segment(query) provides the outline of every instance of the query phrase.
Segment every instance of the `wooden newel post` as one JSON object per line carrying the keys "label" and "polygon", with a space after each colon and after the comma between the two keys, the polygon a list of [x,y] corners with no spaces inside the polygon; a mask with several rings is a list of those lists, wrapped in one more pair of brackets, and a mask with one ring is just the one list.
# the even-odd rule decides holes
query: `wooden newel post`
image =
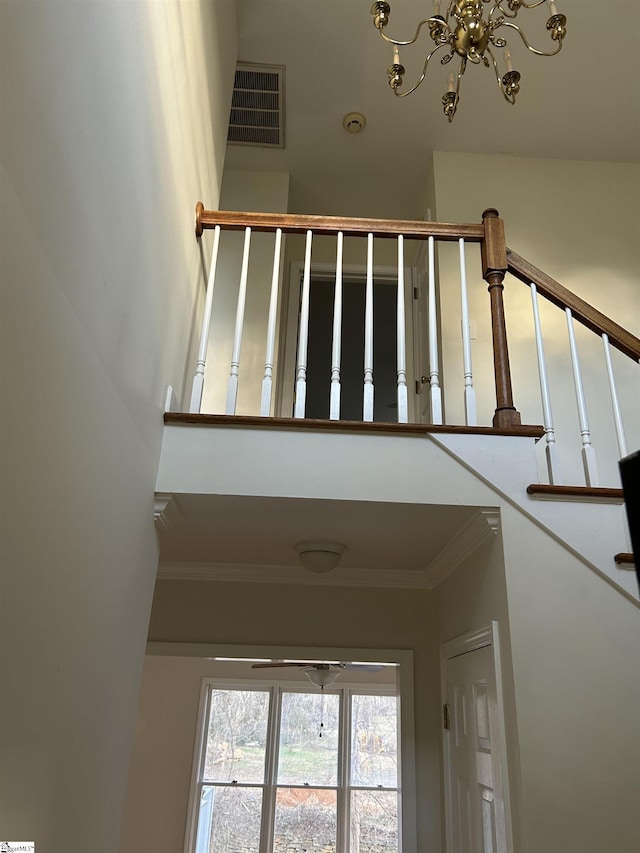
{"label": "wooden newel post", "polygon": [[490,295],[496,396],[496,408],[492,425],[497,428],[507,428],[521,423],[520,413],[514,408],[513,401],[505,316],[503,301],[504,277],[507,271],[507,256],[503,222],[496,209],[488,209],[483,212],[484,237],[481,247],[484,280],[488,282],[488,290]]}

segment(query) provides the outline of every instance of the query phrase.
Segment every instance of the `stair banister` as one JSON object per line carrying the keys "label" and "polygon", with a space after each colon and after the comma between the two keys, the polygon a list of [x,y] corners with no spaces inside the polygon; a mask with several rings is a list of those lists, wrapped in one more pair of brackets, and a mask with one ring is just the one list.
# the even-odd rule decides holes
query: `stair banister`
{"label": "stair banister", "polygon": [[[330,235],[337,238],[336,285],[334,304],[330,418],[337,428],[344,424],[340,419],[341,352],[342,236],[368,238],[367,293],[364,375],[364,421],[371,427],[373,396],[372,248],[375,238],[398,240],[397,366],[398,426],[406,429],[407,411],[406,360],[403,336],[405,317],[403,277],[404,239],[426,242],[429,256],[428,283],[428,314],[429,340],[422,357],[428,356],[431,404],[431,429],[443,429],[441,377],[438,344],[438,303],[435,286],[435,241],[458,242],[460,256],[462,337],[466,431],[485,431],[475,426],[464,247],[466,242],[481,243],[482,277],[487,281],[490,299],[496,404],[492,431],[505,434],[529,434],[534,427],[523,427],[513,399],[503,291],[507,271],[532,288],[536,342],[539,365],[551,489],[561,482],[557,461],[551,458],[555,450],[555,435],[536,295],[544,297],[567,314],[582,441],[587,483],[594,487],[598,480],[592,447],[573,326],[574,319],[602,337],[618,444],[621,454],[627,447],[609,350],[611,345],[632,359],[640,362],[640,340],[506,246],[503,222],[495,208],[484,211],[481,224],[456,224],[409,220],[393,220],[230,211],[207,211],[200,202],[196,209],[196,233],[199,237],[205,229],[216,229],[215,250],[220,230],[245,231],[246,238],[238,304],[227,411],[234,414],[239,368],[239,352],[246,281],[249,231],[276,233],[276,239],[262,396],[261,415],[266,417],[270,410],[274,348],[277,263],[279,234],[307,234],[295,380],[294,420],[306,420],[305,408],[311,241],[314,235]],[[202,392],[213,287],[209,287],[191,409],[198,411]],[[447,425],[446,430],[460,430],[461,426]]]}
{"label": "stair banister", "polygon": [[483,276],[488,283],[491,302],[491,314],[493,345],[494,368],[496,392],[496,409],[493,420],[493,427],[504,428],[521,424],[521,415],[513,406],[513,399],[505,317],[503,300],[504,278],[508,268],[504,226],[497,210],[491,208],[483,211],[483,220],[485,235],[481,245]]}
{"label": "stair banister", "polygon": [[529,286],[531,282],[535,283],[538,293],[563,310],[570,307],[573,318],[597,334],[607,334],[610,344],[635,361],[640,361],[640,339],[619,325],[536,267],[511,250],[507,249],[508,272]]}
{"label": "stair banister", "polygon": [[201,408],[204,386],[204,379],[209,339],[213,300],[221,228],[217,225],[214,230],[214,239],[210,263],[201,334],[196,370],[192,385],[192,390],[189,411],[193,413],[199,413]]}
{"label": "stair banister", "polygon": [[220,225],[223,230],[241,231],[250,226],[253,232],[271,232],[280,227],[284,233],[306,234],[309,229],[316,235],[334,235],[341,230],[345,236],[366,236],[370,233],[376,238],[396,238],[399,233],[406,239],[424,239],[430,236],[443,241],[457,242],[461,237],[469,242],[481,243],[485,233],[484,225],[465,223],[460,224],[429,222],[418,220],[390,220],[365,218],[272,213],[205,210],[200,202],[196,208],[196,236],[201,236],[204,230],[208,230]]}
{"label": "stair banister", "polygon": [[262,388],[260,415],[266,417],[270,415],[271,407],[276,328],[277,324],[277,315],[282,236],[282,229],[276,229],[274,249],[274,254],[267,329],[267,340],[265,354],[265,367]]}
{"label": "stair banister", "polygon": [[538,303],[537,289],[535,284],[531,282],[531,294],[539,378],[541,391],[541,399],[546,442],[545,450],[549,480],[550,485],[563,485],[557,450],[550,389]]}

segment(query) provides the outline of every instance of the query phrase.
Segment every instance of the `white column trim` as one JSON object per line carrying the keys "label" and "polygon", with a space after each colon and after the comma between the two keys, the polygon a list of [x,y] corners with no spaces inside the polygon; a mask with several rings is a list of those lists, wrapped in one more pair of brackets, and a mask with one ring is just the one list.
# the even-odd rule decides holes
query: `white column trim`
{"label": "white column trim", "polygon": [[173,493],[163,493],[159,492],[155,494],[154,507],[154,519],[157,529],[163,533],[169,531],[182,516],[182,511],[178,501]]}

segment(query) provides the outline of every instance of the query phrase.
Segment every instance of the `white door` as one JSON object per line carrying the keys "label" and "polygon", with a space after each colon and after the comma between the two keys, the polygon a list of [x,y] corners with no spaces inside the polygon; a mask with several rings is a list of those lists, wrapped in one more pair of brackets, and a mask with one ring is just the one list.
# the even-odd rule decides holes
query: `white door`
{"label": "white door", "polygon": [[503,785],[501,735],[493,647],[488,645],[446,659],[445,690],[445,761],[448,843],[449,853],[504,853],[508,852]]}

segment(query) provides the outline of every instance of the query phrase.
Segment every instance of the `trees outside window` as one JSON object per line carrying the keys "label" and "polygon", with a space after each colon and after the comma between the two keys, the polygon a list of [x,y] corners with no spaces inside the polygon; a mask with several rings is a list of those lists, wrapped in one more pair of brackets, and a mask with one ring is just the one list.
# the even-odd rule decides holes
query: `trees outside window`
{"label": "trees outside window", "polygon": [[365,689],[333,685],[330,689],[309,691],[262,683],[238,687],[208,680],[202,715],[203,729],[195,770],[193,833],[187,848],[194,853],[399,853],[398,731],[398,697],[383,689]]}

